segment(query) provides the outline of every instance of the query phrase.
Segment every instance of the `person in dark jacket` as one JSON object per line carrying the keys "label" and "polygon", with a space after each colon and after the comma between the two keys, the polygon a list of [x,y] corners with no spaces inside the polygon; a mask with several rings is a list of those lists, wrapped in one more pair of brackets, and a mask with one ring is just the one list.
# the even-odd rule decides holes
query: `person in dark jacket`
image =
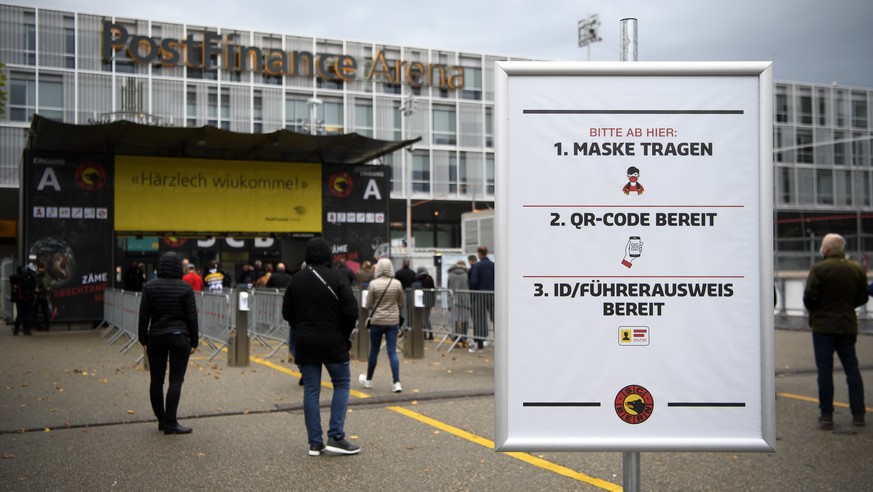
{"label": "person in dark jacket", "polygon": [[17,312],[14,322],[14,328],[13,335],[17,336],[21,328],[24,336],[32,336],[32,316],[35,296],[36,282],[36,278],[32,270],[25,265],[18,267],[17,273],[10,277],[11,295],[11,300],[15,302]]}
{"label": "person in dark jacket", "polygon": [[284,289],[291,283],[291,275],[287,272],[285,263],[279,262],[276,266],[276,271],[272,273],[266,285],[269,288]]}
{"label": "person in dark jacket", "polygon": [[483,352],[484,340],[488,334],[488,325],[489,319],[493,322],[494,312],[495,265],[488,257],[488,248],[480,245],[477,251],[478,260],[472,265],[470,277],[470,289],[480,291],[486,291],[473,297],[475,306],[474,310],[476,317],[474,328],[475,341],[468,351]]}
{"label": "person in dark jacket", "polygon": [[809,312],[809,320],[812,330],[814,355],[818,373],[819,405],[820,411],[819,424],[822,429],[833,429],[834,395],[833,372],[833,353],[837,353],[846,376],[850,408],[855,426],[864,426],[866,408],[864,398],[864,388],[855,347],[858,333],[858,324],[855,308],[867,304],[869,296],[866,275],[861,267],[847,258],[844,251],[845,239],[837,234],[826,234],[822,240],[820,252],[823,259],[813,266],[808,276],[802,301]]}
{"label": "person in dark jacket", "polygon": [[144,278],[144,273],[139,264],[135,260],[130,262],[130,265],[125,275],[124,284],[124,290],[137,292],[142,291],[145,279]]}
{"label": "person in dark jacket", "polygon": [[[199,333],[197,311],[193,288],[182,279],[182,258],[173,252],[167,252],[160,258],[157,273],[157,278],[145,284],[142,294],[139,314],[138,333],[139,341],[146,349],[150,370],[151,379],[149,392],[152,408],[157,419],[159,429],[167,434],[186,434],[193,431],[190,427],[181,426],[177,419],[177,411],[189,356],[198,347]],[[169,385],[164,403],[163,382],[169,360]]]}
{"label": "person in dark jacket", "polygon": [[[324,450],[344,454],[354,454],[360,452],[360,447],[346,440],[344,428],[350,389],[350,337],[358,319],[358,303],[347,280],[332,265],[332,255],[330,246],[323,238],[317,237],[307,241],[305,253],[306,268],[294,275],[284,294],[282,310],[283,318],[289,323],[295,346],[295,362],[300,368],[304,384],[304,416],[307,430],[310,456],[319,456]],[[326,368],[330,376],[333,387],[327,445],[324,444],[319,401],[321,385],[322,365]]]}
{"label": "person in dark jacket", "polygon": [[395,273],[395,277],[401,284],[404,290],[410,288],[416,276],[415,272],[410,268],[410,258],[404,258],[402,262],[402,267]]}
{"label": "person in dark jacket", "polygon": [[356,283],[356,276],[354,272],[349,268],[345,260],[339,260],[335,262],[336,268],[340,273],[346,277],[350,285],[354,286]]}

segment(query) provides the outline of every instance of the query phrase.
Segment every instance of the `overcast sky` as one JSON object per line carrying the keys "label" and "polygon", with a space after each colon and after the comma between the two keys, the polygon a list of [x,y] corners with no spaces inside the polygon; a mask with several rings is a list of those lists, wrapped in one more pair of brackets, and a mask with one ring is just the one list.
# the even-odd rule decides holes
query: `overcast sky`
{"label": "overcast sky", "polygon": [[735,0],[718,2],[705,0],[591,0],[587,2],[563,0],[441,0],[433,2],[410,2],[379,0],[296,1],[292,0],[116,0],[0,0],[8,3],[81,12],[207,26],[373,42],[427,48],[526,57],[549,60],[586,60],[587,49],[578,47],[576,23],[591,14],[600,15],[602,41],[591,46],[592,61],[618,61],[620,52],[620,19],[638,19],[639,61],[773,61],[777,80],[873,88],[873,0]]}

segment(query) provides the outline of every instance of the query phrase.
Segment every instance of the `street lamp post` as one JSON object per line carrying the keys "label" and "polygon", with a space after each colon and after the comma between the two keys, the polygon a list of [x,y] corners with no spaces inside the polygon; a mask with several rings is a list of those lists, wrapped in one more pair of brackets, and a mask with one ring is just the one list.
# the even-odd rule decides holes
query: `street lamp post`
{"label": "street lamp post", "polygon": [[[414,156],[412,149],[407,148],[410,153],[406,168],[406,248],[408,257],[412,247],[412,207],[411,203],[412,185],[413,170],[412,169]],[[406,130],[406,119],[414,114],[416,109],[416,100],[414,95],[411,94],[404,99],[399,108],[402,119],[401,124],[404,134],[402,138],[407,139]]]}

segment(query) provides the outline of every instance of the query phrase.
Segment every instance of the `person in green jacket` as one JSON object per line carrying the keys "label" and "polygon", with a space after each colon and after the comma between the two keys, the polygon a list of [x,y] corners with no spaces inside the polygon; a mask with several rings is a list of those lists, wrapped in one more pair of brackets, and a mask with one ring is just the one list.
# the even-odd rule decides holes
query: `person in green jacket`
{"label": "person in green jacket", "polygon": [[804,305],[809,312],[809,321],[812,329],[814,354],[818,373],[819,405],[820,411],[819,424],[821,429],[832,429],[834,424],[833,417],[834,408],[833,353],[837,353],[846,374],[849,394],[849,403],[855,426],[865,426],[865,412],[864,389],[855,348],[858,332],[858,324],[855,308],[866,304],[869,297],[866,274],[859,265],[849,260],[844,251],[846,241],[841,235],[831,233],[823,236],[820,252],[823,259],[815,264],[809,272],[803,298]]}

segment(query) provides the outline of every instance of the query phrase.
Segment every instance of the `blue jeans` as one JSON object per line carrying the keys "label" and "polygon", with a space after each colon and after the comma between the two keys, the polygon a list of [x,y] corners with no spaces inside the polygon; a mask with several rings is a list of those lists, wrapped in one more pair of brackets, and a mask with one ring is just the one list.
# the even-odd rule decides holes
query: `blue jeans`
{"label": "blue jeans", "polygon": [[384,336],[386,341],[386,349],[392,374],[392,382],[399,382],[399,362],[396,350],[397,339],[399,330],[399,325],[387,326],[371,325],[369,330],[370,334],[370,349],[368,359],[367,380],[372,380],[377,363],[381,344],[382,337]]}
{"label": "blue jeans", "polygon": [[845,371],[849,395],[849,403],[851,411],[854,416],[865,415],[864,389],[855,348],[857,334],[843,334],[813,333],[814,354],[818,372],[819,406],[822,415],[832,415],[834,410],[833,401],[834,394],[833,371],[833,353],[836,352]]}
{"label": "blue jeans", "polygon": [[[322,364],[299,364],[304,384],[304,412],[309,444],[323,444],[323,432],[321,424],[320,399]],[[330,376],[333,387],[328,436],[337,439],[345,438],[344,423],[348,407],[350,387],[350,365],[348,361],[339,363],[324,363]]]}

